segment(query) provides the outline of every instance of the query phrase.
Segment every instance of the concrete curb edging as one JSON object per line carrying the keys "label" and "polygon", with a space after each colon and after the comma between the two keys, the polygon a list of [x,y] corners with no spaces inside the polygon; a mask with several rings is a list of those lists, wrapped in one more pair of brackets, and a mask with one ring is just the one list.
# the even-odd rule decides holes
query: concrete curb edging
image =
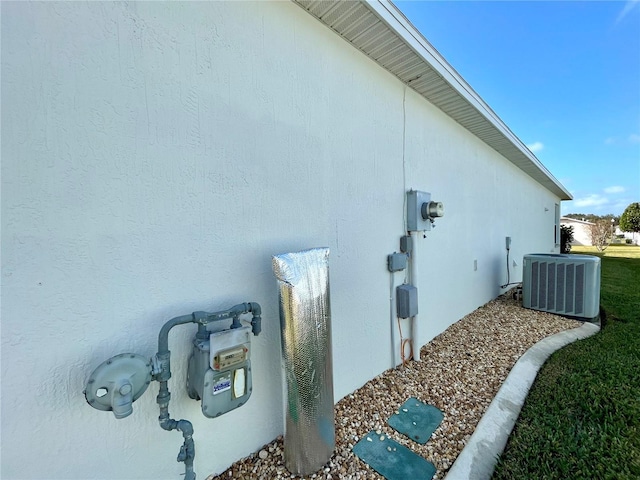
{"label": "concrete curb edging", "polygon": [[600,329],[599,325],[585,322],[582,326],[555,334],[539,341],[529,349],[520,357],[479,422],[467,445],[463,449],[446,475],[445,480],[487,480],[491,478],[499,457],[504,449],[532,384],[539,370],[552,353],[569,344],[596,334]]}

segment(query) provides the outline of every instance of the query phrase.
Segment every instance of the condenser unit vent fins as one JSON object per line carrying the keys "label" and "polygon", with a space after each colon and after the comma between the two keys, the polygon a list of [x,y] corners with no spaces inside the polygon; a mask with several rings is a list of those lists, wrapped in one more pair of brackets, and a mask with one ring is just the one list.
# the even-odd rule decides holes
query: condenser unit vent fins
{"label": "condenser unit vent fins", "polygon": [[594,256],[584,255],[552,254],[530,254],[524,256],[523,289],[523,307],[563,315],[589,319],[597,317],[599,313],[600,285],[600,259]]}

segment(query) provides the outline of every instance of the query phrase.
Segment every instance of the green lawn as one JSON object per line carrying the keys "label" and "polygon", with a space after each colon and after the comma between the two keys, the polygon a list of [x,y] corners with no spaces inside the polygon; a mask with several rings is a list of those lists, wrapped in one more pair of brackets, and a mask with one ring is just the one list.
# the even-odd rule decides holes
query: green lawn
{"label": "green lawn", "polygon": [[494,474],[493,479],[640,479],[640,246],[613,245],[601,253],[592,247],[574,247],[571,253],[592,254],[602,258],[601,306],[603,310],[603,327],[601,332],[593,337],[570,345],[553,354],[540,372],[530,392],[514,430]]}

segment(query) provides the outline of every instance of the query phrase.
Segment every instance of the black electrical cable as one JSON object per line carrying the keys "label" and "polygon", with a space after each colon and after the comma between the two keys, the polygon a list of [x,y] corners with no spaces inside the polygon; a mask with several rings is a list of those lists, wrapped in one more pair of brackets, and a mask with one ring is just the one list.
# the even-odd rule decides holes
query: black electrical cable
{"label": "black electrical cable", "polygon": [[507,248],[507,257],[506,261],[507,275],[507,281],[506,285],[508,285],[510,281],[510,277],[509,258],[510,250],[511,249]]}
{"label": "black electrical cable", "polygon": [[520,282],[516,282],[510,283],[510,277],[509,258],[509,254],[510,250],[511,249],[507,248],[507,260],[506,264],[507,272],[507,283],[504,284],[500,286],[501,290],[511,285],[514,285],[522,283]]}

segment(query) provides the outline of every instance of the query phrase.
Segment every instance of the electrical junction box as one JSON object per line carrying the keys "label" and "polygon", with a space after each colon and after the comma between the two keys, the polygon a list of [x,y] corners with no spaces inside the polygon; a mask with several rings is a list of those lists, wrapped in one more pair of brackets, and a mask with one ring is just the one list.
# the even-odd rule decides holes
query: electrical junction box
{"label": "electrical junction box", "polygon": [[241,327],[211,333],[208,340],[195,338],[193,352],[189,360],[187,383],[187,388],[189,396],[194,399],[200,399],[203,414],[211,419],[245,404],[250,397],[252,390],[252,384],[250,354],[250,343],[251,327]]}
{"label": "electrical junction box", "polygon": [[396,287],[396,298],[397,316],[401,318],[407,318],[412,317],[418,314],[418,308],[417,287],[410,285],[404,284]]}
{"label": "electrical junction box", "polygon": [[403,271],[407,266],[407,261],[408,257],[407,254],[401,253],[395,253],[388,255],[388,268],[390,272]]}
{"label": "electrical junction box", "polygon": [[411,236],[405,235],[400,238],[400,251],[404,253],[411,254],[413,250],[413,240]]}

